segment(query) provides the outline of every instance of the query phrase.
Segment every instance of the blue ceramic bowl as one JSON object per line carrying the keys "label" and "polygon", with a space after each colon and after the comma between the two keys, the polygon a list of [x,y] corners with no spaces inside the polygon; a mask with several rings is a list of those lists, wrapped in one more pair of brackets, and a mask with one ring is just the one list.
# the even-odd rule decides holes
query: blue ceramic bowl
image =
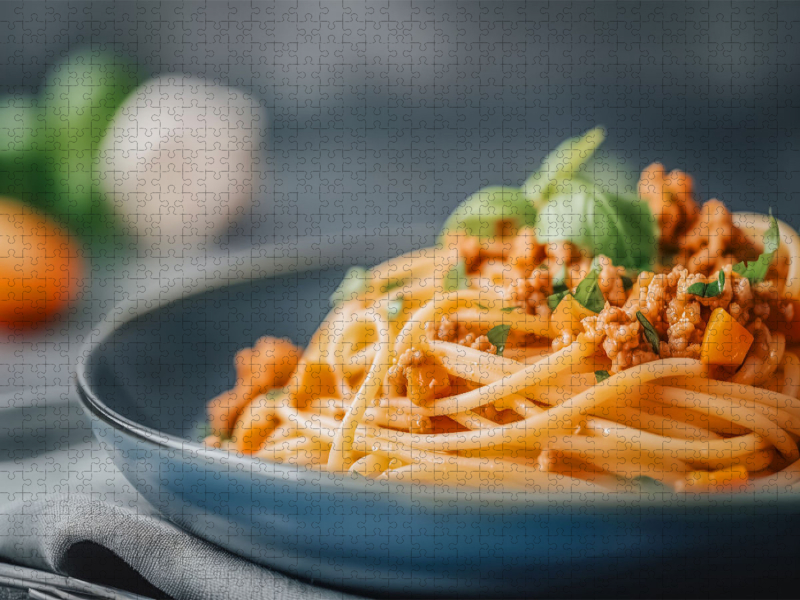
{"label": "blue ceramic bowl", "polygon": [[[378,237],[303,241],[291,247],[278,247],[210,261],[193,273],[183,273],[165,285],[139,291],[101,322],[76,369],[78,389],[97,436],[124,474],[149,502],[180,527],[246,558],[315,583],[377,596],[474,597],[587,597],[678,595],[717,597],[777,594],[794,580],[800,530],[800,497],[793,495],[682,497],[657,491],[618,495],[543,494],[464,491],[447,492],[430,487],[391,484],[276,465],[200,445],[206,401],[234,383],[232,356],[264,334],[286,336],[304,345],[328,309],[328,298],[349,263],[373,264],[409,248]],[[407,246],[423,244],[428,240],[407,238]]]}

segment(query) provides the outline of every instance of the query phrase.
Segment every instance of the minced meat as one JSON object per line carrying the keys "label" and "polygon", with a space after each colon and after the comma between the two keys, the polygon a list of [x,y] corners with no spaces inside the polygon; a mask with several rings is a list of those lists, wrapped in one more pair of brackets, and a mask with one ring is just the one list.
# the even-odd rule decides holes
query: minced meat
{"label": "minced meat", "polygon": [[492,354],[496,354],[496,347],[491,343],[486,335],[480,334],[478,330],[469,323],[460,322],[455,316],[443,315],[438,326],[434,323],[428,323],[426,327],[426,334],[429,339],[438,340],[454,343]]}
{"label": "minced meat", "polygon": [[390,396],[407,396],[415,404],[419,406],[425,406],[435,399],[448,396],[451,392],[450,378],[444,367],[437,363],[435,358],[417,349],[411,348],[403,353],[390,368],[386,376],[385,393]]}

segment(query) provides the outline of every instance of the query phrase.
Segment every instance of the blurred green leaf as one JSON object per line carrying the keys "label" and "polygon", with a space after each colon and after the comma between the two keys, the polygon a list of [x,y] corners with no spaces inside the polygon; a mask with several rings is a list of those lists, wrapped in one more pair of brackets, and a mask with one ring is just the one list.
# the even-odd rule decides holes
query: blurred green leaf
{"label": "blurred green leaf", "polygon": [[95,162],[99,146],[118,107],[138,83],[138,67],[109,52],[88,48],[70,54],[48,73],[39,103],[43,114],[44,132],[42,146],[45,150],[44,169],[47,176],[41,181],[41,191],[49,208],[54,212],[71,220],[77,215],[87,215],[98,210],[103,200],[96,183]]}
{"label": "blurred green leaf", "polygon": [[37,99],[33,96],[21,95],[0,99],[0,195],[13,197],[34,205],[39,205],[38,186],[42,176],[42,158],[41,147],[45,138],[43,113]]}

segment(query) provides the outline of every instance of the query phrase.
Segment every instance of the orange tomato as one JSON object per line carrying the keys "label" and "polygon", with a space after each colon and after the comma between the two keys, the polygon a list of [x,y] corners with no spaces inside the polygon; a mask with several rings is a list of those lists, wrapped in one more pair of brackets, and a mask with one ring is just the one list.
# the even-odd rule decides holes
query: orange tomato
{"label": "orange tomato", "polygon": [[15,200],[0,197],[0,323],[7,325],[32,325],[43,321],[63,310],[81,294],[83,277],[83,262],[75,242],[63,228],[49,218],[30,207]]}

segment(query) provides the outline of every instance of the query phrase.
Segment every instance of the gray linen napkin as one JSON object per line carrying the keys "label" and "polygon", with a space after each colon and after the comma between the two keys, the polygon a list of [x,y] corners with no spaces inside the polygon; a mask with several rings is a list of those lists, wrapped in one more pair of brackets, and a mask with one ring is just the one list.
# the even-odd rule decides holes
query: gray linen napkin
{"label": "gray linen napkin", "polygon": [[305,584],[247,561],[189,534],[160,518],[149,504],[136,492],[94,441],[88,418],[65,387],[23,390],[0,399],[0,559],[156,597],[197,600],[267,598],[314,600],[353,598],[349,595]]}

